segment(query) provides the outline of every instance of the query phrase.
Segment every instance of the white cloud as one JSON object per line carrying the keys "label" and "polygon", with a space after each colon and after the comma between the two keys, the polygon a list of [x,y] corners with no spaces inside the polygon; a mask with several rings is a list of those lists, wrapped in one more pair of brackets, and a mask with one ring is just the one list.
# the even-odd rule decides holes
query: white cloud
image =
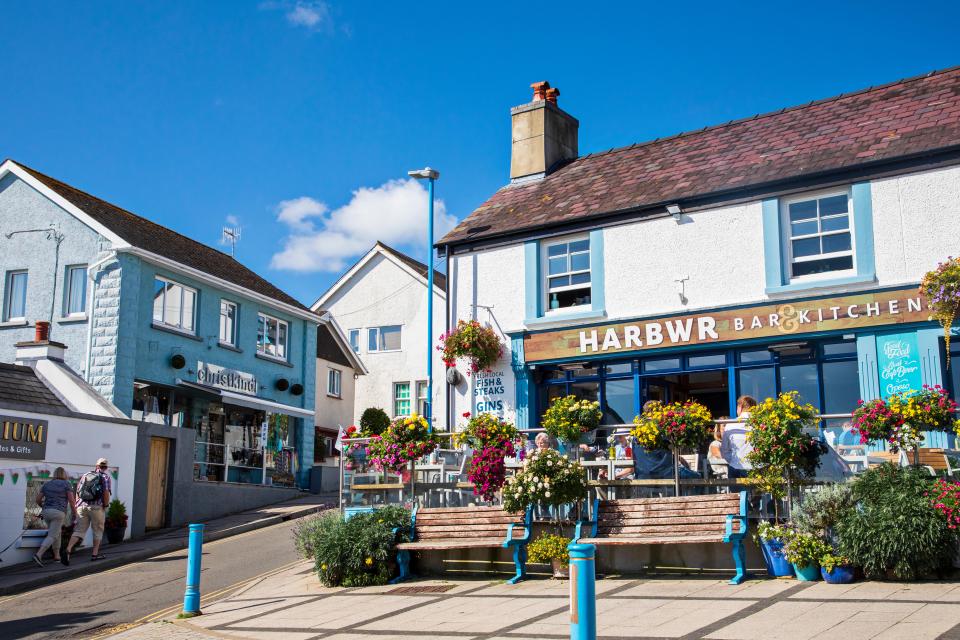
{"label": "white cloud", "polygon": [[[427,190],[415,179],[390,181],[378,187],[362,187],[353,192],[351,200],[345,205],[332,211],[322,202],[305,196],[281,202],[277,207],[277,219],[289,227],[291,232],[284,241],[284,248],[272,257],[271,268],[303,272],[327,271],[338,272],[345,268],[347,264],[370,249],[378,240],[398,248],[406,246],[422,249],[426,247]],[[438,199],[435,203],[435,234],[438,239],[456,224],[456,218],[447,213],[444,202]]]}
{"label": "white cloud", "polygon": [[231,226],[239,226],[240,222],[238,217],[234,215],[227,215],[226,218],[226,223]]}
{"label": "white cloud", "polygon": [[311,31],[332,30],[333,22],[329,4],[322,0],[269,0],[260,4],[260,8],[264,10],[282,10],[287,21],[292,25],[305,28]]}

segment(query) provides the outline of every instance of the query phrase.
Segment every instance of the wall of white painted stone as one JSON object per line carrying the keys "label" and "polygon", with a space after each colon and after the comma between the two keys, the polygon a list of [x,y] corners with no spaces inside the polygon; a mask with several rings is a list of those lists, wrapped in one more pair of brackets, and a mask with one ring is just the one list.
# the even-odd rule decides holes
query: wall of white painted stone
{"label": "wall of white painted stone", "polygon": [[[637,317],[677,314],[704,309],[770,301],[765,292],[761,201],[685,214],[682,225],[666,218],[604,228],[604,265],[606,314],[590,322],[612,322]],[[918,283],[924,273],[948,256],[960,253],[960,166],[872,181],[871,186],[877,282],[865,285],[825,288],[779,295],[775,299]],[[570,324],[561,322],[530,327],[525,326],[524,244],[518,244],[456,256],[451,261],[451,319],[477,317],[506,333]],[[456,389],[453,415],[473,410],[473,389],[469,381]],[[677,280],[684,277],[685,303],[681,302]],[[492,312],[474,311],[471,304],[493,306]],[[505,338],[505,364],[510,362],[509,339]]]}
{"label": "wall of white painted stone", "polygon": [[[360,376],[355,385],[354,422],[358,422],[361,413],[368,407],[381,407],[393,418],[393,385],[397,382],[410,382],[412,407],[415,411],[416,380],[426,380],[427,326],[427,288],[425,282],[381,255],[376,255],[344,286],[325,304],[324,309],[330,312],[346,335],[353,329],[360,329],[360,356],[369,373]],[[434,302],[434,338],[432,345],[434,378],[433,393],[433,413],[439,426],[443,426],[447,408],[442,360],[435,348],[439,337],[445,330],[445,297],[435,293]],[[369,327],[401,324],[401,350],[388,352],[369,352],[367,331]]]}

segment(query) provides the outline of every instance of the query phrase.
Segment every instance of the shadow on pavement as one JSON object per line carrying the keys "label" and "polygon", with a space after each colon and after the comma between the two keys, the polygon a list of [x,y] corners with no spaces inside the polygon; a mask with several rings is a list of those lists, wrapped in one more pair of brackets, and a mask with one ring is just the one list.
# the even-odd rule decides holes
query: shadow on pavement
{"label": "shadow on pavement", "polygon": [[48,638],[55,637],[70,637],[81,633],[85,627],[94,626],[90,623],[114,613],[113,609],[93,612],[59,613],[14,620],[0,623],[0,638],[7,640],[21,639],[32,636]]}

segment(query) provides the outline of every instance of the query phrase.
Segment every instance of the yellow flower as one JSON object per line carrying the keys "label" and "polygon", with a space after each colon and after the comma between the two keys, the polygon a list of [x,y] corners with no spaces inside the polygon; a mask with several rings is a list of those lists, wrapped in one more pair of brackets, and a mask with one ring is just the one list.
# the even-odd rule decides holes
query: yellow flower
{"label": "yellow flower", "polygon": [[328,567],[328,565],[324,563],[324,564],[321,565],[321,570],[326,571]]}
{"label": "yellow flower", "polygon": [[372,557],[367,557],[365,560],[365,564],[368,566],[372,566],[373,562],[373,561]]}

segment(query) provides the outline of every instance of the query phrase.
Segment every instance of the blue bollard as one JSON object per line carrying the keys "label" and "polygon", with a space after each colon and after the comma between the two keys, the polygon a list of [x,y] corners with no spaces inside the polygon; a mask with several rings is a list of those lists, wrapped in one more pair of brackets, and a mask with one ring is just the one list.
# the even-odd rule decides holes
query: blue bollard
{"label": "blue bollard", "polygon": [[568,547],[570,558],[570,569],[569,573],[570,587],[570,640],[596,640],[596,602],[595,579],[595,546],[590,544],[582,544],[570,543]]}
{"label": "blue bollard", "polygon": [[200,590],[202,547],[204,524],[189,524],[189,540],[186,583],[183,608],[183,614],[194,615],[200,615]]}

